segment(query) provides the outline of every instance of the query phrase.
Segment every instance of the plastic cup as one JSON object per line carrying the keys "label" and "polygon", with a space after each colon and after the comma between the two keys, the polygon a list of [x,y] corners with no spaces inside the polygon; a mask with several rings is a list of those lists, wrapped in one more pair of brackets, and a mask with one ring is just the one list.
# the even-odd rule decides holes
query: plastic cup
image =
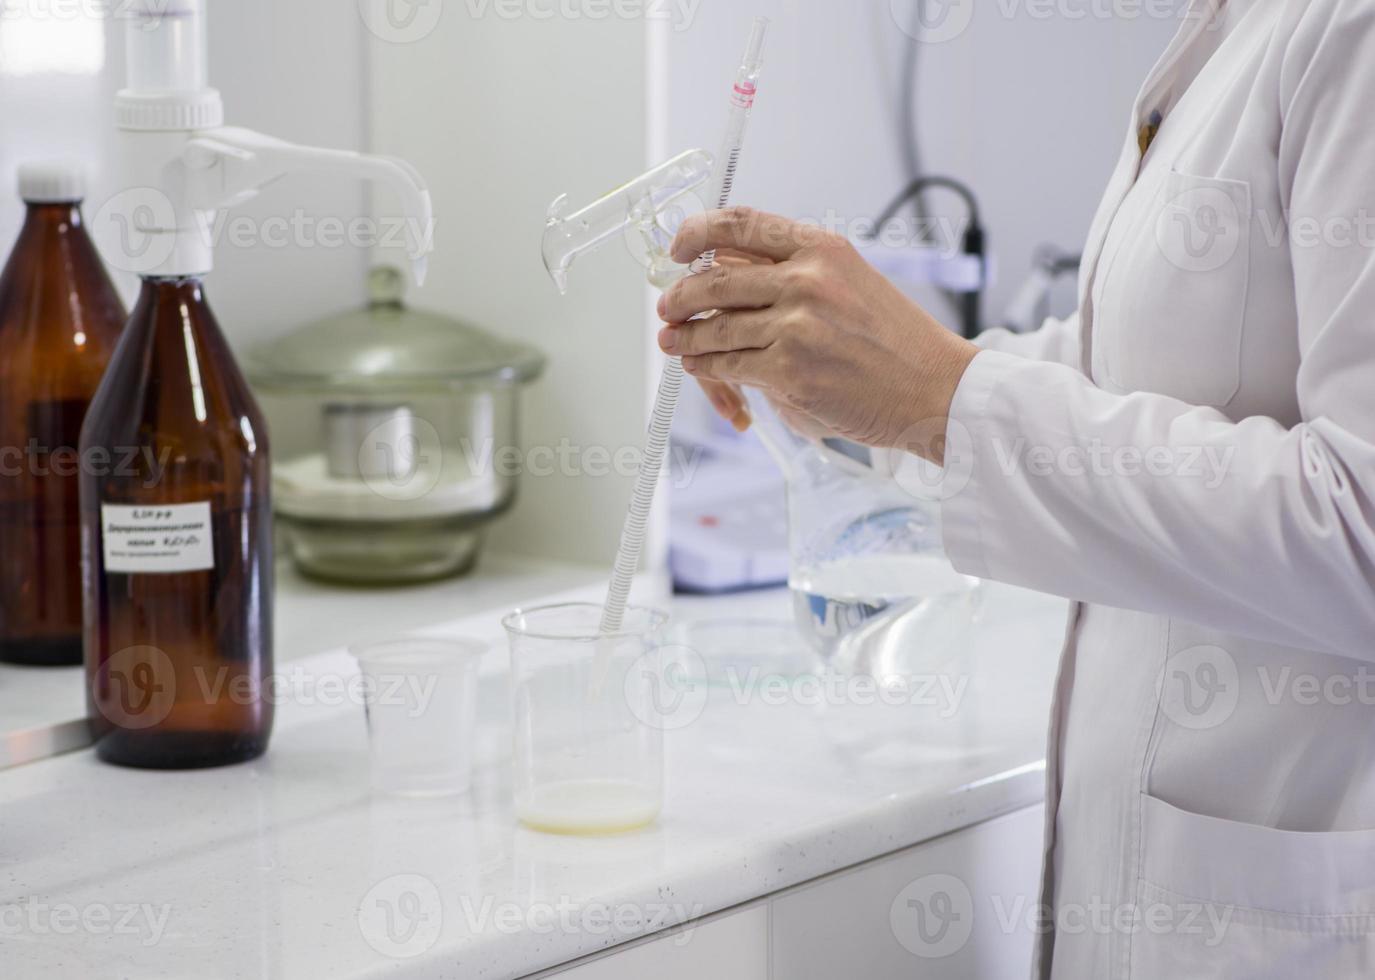
{"label": "plastic cup", "polygon": [[658,664],[660,637],[668,616],[649,609],[628,608],[621,632],[602,636],[599,631],[603,607],[593,604],[569,604],[515,611],[503,620],[510,643],[514,705],[514,804],[517,818],[528,827],[550,833],[589,835],[627,832],[652,824],[662,809],[664,754],[662,725],[656,724],[655,698],[660,696]]}
{"label": "plastic cup", "polygon": [[370,745],[370,766],[373,789],[380,793],[420,798],[463,794],[470,789],[476,712],[477,667],[488,646],[477,642],[414,638],[366,645],[352,649],[364,677],[364,696]]}

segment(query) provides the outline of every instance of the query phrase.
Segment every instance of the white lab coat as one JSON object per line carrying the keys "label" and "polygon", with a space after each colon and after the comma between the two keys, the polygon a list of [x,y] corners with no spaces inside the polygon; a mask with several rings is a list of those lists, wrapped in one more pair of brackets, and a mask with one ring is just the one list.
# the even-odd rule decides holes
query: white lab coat
{"label": "white lab coat", "polygon": [[[1209,2],[1197,0],[1179,35],[1143,87],[1123,153],[1089,238],[1078,315],[1027,338],[994,333],[961,382],[951,413],[947,479],[960,475],[943,507],[947,550],[961,571],[1077,599],[1064,652],[1049,747],[1047,853],[1043,892],[1051,920],[1041,940],[1034,975],[1075,980],[1375,977],[1375,0],[1230,0],[1223,32],[1209,34]],[[1137,126],[1162,104],[1169,113],[1143,162]]]}

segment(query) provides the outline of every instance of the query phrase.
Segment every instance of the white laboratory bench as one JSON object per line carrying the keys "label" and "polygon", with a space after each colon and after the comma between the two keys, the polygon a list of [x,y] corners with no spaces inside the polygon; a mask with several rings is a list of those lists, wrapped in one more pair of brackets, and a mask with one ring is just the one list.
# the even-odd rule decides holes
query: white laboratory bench
{"label": "white laboratory bench", "polygon": [[[0,772],[0,977],[104,980],[271,978],[510,978],[557,975],[568,980],[711,977],[736,980],[1025,975],[1039,862],[1044,732],[1065,607],[1057,600],[993,588],[974,647],[943,674],[969,686],[955,704],[902,707],[819,706],[809,697],[744,696],[719,685],[694,723],[668,733],[667,805],[656,827],[633,835],[590,839],[542,835],[519,827],[512,817],[509,786],[510,731],[499,615],[512,605],[542,597],[599,599],[590,571],[490,562],[478,580],[402,593],[328,590],[286,577],[278,600],[284,635],[312,649],[409,631],[488,638],[495,644],[484,666],[476,783],[464,799],[421,802],[374,798],[368,789],[363,709],[312,683],[347,681],[355,666],[339,649],[303,656],[278,649],[300,693],[280,705],[271,750],[255,764],[191,773],[140,772],[104,766],[88,750]],[[679,621],[746,615],[788,618],[788,597],[779,592],[731,599],[682,599],[673,606]]]}
{"label": "white laboratory bench", "polygon": [[[390,590],[347,589],[304,580],[287,561],[279,561],[275,633],[276,661],[281,664],[350,644],[379,641],[402,632],[481,612],[505,602],[526,600],[594,582],[606,574],[586,567],[505,556],[487,556],[472,578]],[[44,728],[84,717],[86,709],[83,667],[49,668],[0,664],[0,730],[9,733]]]}

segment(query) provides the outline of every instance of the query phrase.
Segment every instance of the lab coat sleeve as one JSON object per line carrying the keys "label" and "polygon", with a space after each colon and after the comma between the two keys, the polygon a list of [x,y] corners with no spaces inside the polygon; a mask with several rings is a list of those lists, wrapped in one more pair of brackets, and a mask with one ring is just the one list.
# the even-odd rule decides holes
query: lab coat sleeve
{"label": "lab coat sleeve", "polygon": [[981,349],[998,351],[1037,361],[1048,361],[1069,365],[1079,364],[1079,350],[1080,319],[1077,313],[1066,319],[1050,319],[1039,329],[1028,333],[1018,334],[1001,328],[989,330],[979,335],[975,342]]}
{"label": "lab coat sleeve", "polygon": [[[946,548],[960,571],[1086,601],[1158,614],[1273,643],[1375,661],[1375,247],[1344,242],[1291,247],[1297,292],[1301,367],[1296,381],[1303,422],[1291,429],[1262,416],[1234,422],[1220,412],[1155,394],[1111,395],[1068,366],[1026,361],[995,350],[978,354],[959,386],[949,422],[944,516]],[[1375,215],[1375,131],[1367,104],[1375,85],[1375,3],[1316,0],[1291,38],[1280,103],[1284,124],[1278,162],[1291,216],[1350,221],[1355,214]]]}

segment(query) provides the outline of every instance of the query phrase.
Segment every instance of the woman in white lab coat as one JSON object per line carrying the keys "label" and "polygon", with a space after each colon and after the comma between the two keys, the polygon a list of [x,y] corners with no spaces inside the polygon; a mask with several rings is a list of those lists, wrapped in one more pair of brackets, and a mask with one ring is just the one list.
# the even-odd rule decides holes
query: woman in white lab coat
{"label": "woman in white lab coat", "polygon": [[[1195,0],[1177,38],[1141,89],[1121,158],[1088,239],[1078,315],[1021,338],[995,331],[976,347],[952,335],[878,276],[847,244],[818,231],[742,210],[692,220],[675,246],[680,261],[713,246],[750,258],[677,285],[664,300],[662,347],[684,359],[726,417],[745,421],[733,384],[760,386],[801,427],[919,453],[945,465],[944,532],[948,553],[960,571],[1076,599],[1061,668],[1049,747],[1044,928],[1035,975],[1080,980],[1231,977],[1249,980],[1375,976],[1375,80],[1375,0],[1226,0]],[[713,308],[726,312],[700,325],[687,320]]]}

